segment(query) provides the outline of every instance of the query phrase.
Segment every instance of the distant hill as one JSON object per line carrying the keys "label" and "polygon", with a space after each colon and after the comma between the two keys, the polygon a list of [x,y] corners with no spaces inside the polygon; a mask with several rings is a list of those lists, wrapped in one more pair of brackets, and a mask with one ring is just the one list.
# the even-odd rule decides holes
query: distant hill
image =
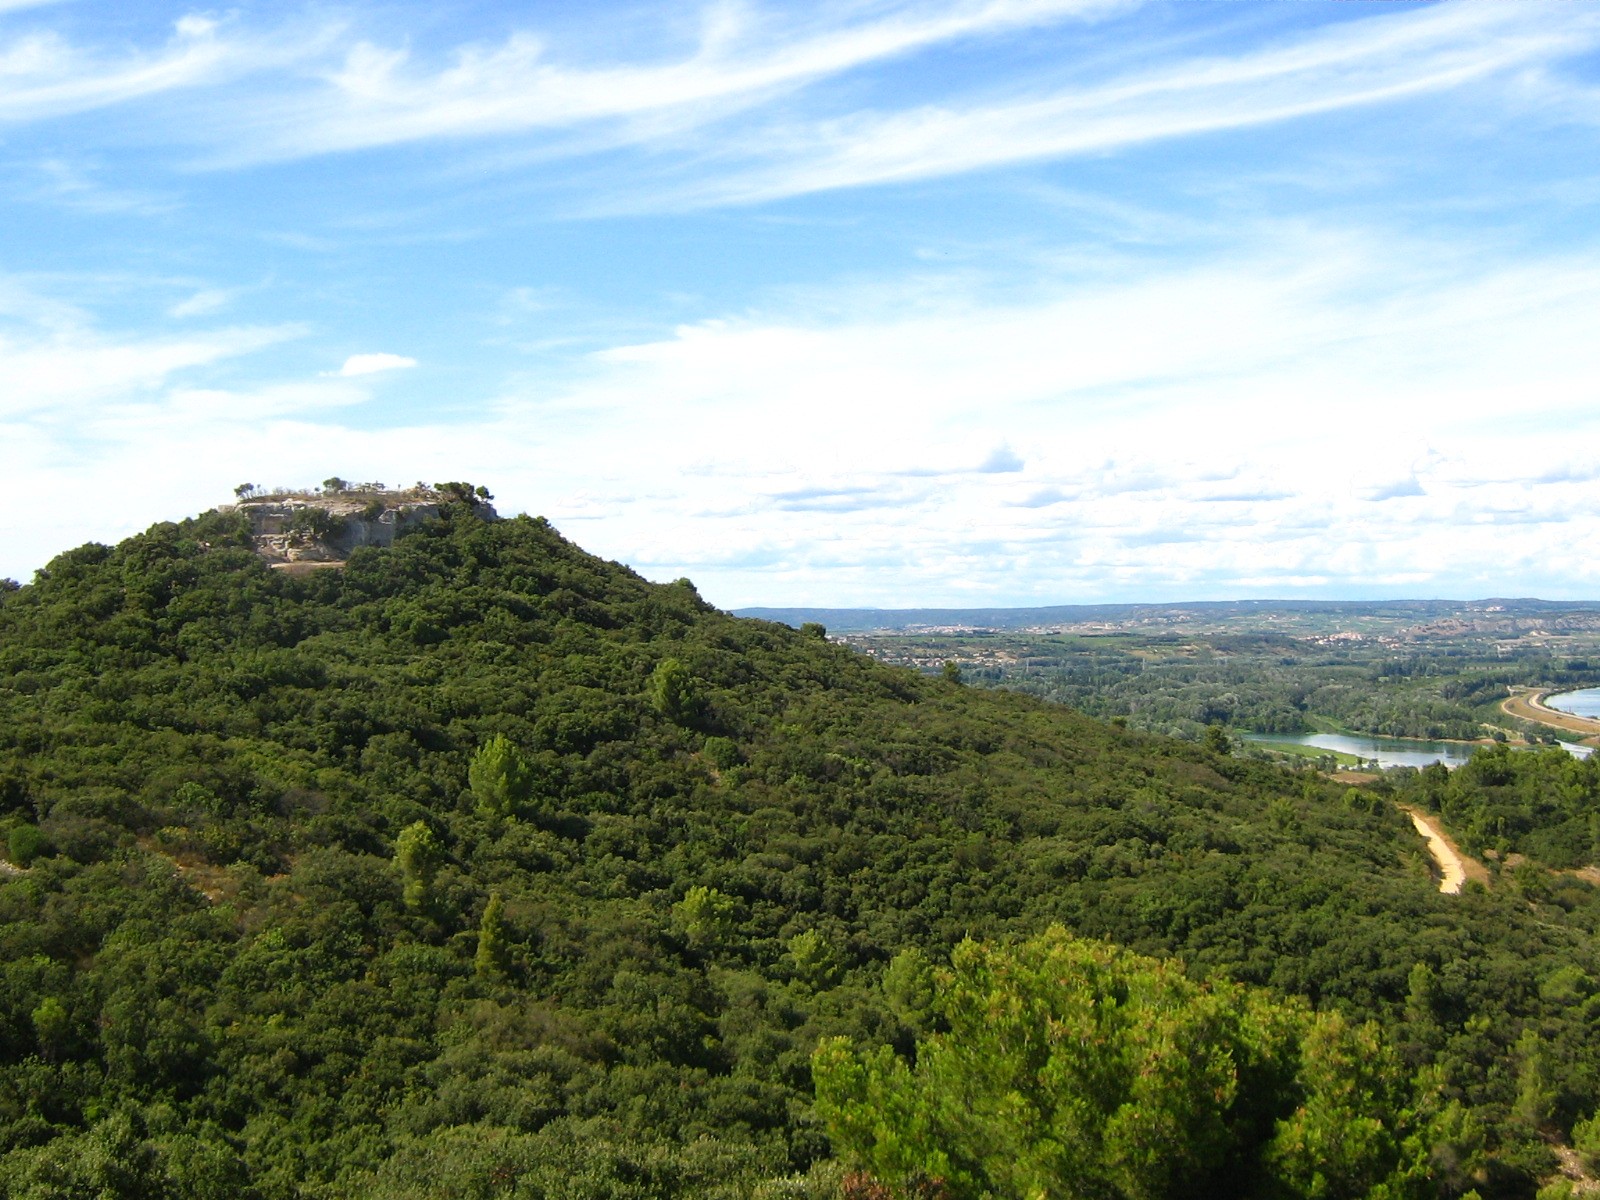
{"label": "distant hill", "polygon": [[1272,613],[1323,613],[1332,615],[1434,618],[1463,614],[1499,613],[1510,616],[1600,609],[1600,601],[1549,601],[1533,598],[1463,601],[1435,600],[1335,601],[1273,599],[1146,604],[1069,605],[1026,607],[880,609],[864,608],[747,607],[733,610],[737,616],[780,622],[796,628],[807,622],[822,623],[830,632],[849,633],[897,631],[918,628],[958,628],[1011,630],[1104,623],[1113,624],[1203,618],[1215,619]]}

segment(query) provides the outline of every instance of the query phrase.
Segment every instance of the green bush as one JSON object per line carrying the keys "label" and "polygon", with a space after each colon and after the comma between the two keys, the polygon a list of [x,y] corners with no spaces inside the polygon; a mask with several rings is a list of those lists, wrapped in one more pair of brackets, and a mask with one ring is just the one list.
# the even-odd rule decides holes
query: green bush
{"label": "green bush", "polygon": [[726,737],[713,736],[707,738],[704,744],[703,751],[706,756],[714,765],[723,770],[731,769],[742,761],[742,753],[736,742]]}
{"label": "green bush", "polygon": [[11,862],[22,867],[28,867],[49,849],[49,841],[45,834],[37,826],[30,824],[23,824],[12,827],[7,836],[8,856]]}

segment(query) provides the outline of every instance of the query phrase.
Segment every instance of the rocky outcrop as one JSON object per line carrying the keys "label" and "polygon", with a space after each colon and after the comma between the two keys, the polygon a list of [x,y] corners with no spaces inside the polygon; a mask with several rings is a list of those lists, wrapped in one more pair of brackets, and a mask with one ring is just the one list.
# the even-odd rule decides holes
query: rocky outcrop
{"label": "rocky outcrop", "polygon": [[[438,516],[447,499],[427,489],[401,492],[281,493],[243,500],[220,510],[240,512],[250,519],[257,552],[273,566],[308,565],[339,565],[359,546],[390,546],[402,532],[420,522]],[[496,514],[487,502],[477,501],[478,512],[493,520]]]}

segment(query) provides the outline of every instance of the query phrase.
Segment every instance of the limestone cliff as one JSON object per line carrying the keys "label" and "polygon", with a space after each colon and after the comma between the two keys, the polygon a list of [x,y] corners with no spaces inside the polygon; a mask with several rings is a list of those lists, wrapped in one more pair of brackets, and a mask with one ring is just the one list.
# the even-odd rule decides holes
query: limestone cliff
{"label": "limestone cliff", "polygon": [[[250,520],[257,552],[276,568],[340,567],[356,547],[390,545],[405,529],[439,514],[443,505],[457,498],[422,486],[398,491],[373,487],[332,491],[275,491],[265,494],[244,493],[237,505],[221,506],[220,511],[243,513]],[[485,499],[474,497],[472,501],[480,514],[492,519],[497,515]]]}

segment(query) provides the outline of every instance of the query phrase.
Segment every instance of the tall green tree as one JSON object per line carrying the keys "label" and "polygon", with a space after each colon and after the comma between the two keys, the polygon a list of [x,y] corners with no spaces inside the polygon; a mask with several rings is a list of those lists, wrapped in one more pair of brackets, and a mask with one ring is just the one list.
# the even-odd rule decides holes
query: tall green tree
{"label": "tall green tree", "polygon": [[661,714],[677,724],[690,726],[700,714],[701,702],[691,671],[679,659],[669,657],[663,660],[652,673],[649,689],[650,704]]}
{"label": "tall green tree", "polygon": [[503,818],[515,815],[518,808],[528,797],[531,782],[528,764],[514,744],[502,734],[496,734],[483,744],[474,755],[469,766],[468,780],[479,814],[491,818]]}
{"label": "tall green tree", "polygon": [[65,1005],[56,996],[46,996],[32,1012],[31,1017],[41,1054],[48,1061],[54,1059],[67,1039],[71,1026],[71,1017]]}
{"label": "tall green tree", "polygon": [[510,961],[504,919],[504,903],[500,892],[492,893],[486,905],[480,921],[474,964],[477,976],[493,981],[498,981],[506,978]]}
{"label": "tall green tree", "polygon": [[401,871],[404,884],[404,899],[407,906],[414,909],[426,907],[430,903],[436,870],[443,858],[443,848],[426,822],[418,821],[404,828],[396,839],[395,860]]}
{"label": "tall green tree", "polygon": [[684,934],[691,946],[700,949],[716,947],[732,934],[737,925],[739,904],[736,899],[724,894],[714,887],[696,885],[688,888],[683,899],[673,906],[673,924]]}

